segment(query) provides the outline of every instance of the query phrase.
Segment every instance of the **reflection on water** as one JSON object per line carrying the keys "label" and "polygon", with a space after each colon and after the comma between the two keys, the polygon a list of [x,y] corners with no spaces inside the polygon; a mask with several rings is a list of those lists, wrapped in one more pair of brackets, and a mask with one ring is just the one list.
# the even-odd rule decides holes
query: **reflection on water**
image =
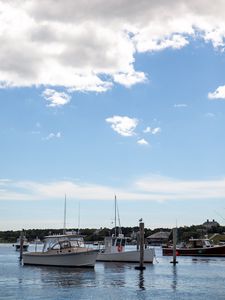
{"label": "reflection on water", "polygon": [[61,267],[33,266],[27,266],[27,265],[22,268],[28,268],[35,271],[39,276],[40,282],[43,286],[44,285],[48,284],[50,286],[61,287],[65,288],[66,287],[76,287],[89,286],[91,282],[94,282],[95,278],[95,270],[92,268],[75,268]]}
{"label": "reflection on water", "polygon": [[142,270],[140,270],[139,275],[139,287],[141,290],[145,290],[144,283],[144,271]]}
{"label": "reflection on water", "polygon": [[205,258],[199,257],[201,258],[192,258],[192,262],[195,263],[210,263],[208,262],[215,260],[212,258]]}
{"label": "reflection on water", "polygon": [[[103,264],[104,274],[104,278],[102,278],[102,282],[104,282],[104,285],[111,286],[120,287],[124,287],[126,283],[126,276],[127,268],[127,264],[126,264],[119,262],[106,262]],[[109,278],[111,279],[109,283]]]}
{"label": "reflection on water", "polygon": [[177,285],[177,265],[173,265],[172,268],[172,282],[171,286],[174,291],[176,291]]}

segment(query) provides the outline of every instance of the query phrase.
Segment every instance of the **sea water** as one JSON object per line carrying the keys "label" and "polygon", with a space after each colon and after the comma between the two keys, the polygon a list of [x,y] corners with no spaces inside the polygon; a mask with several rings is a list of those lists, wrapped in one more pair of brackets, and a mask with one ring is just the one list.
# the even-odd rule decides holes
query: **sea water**
{"label": "sea water", "polygon": [[213,300],[225,299],[225,258],[206,258],[178,257],[178,264],[174,266],[170,262],[172,257],[162,257],[161,248],[156,248],[156,259],[153,264],[146,264],[144,272],[134,269],[137,264],[123,263],[109,263],[97,262],[94,269],[25,266],[21,265],[19,259],[19,254],[11,244],[0,244],[0,299],[24,299],[31,300],[36,299],[51,300],[80,299],[99,299],[103,300],[112,299],[138,299],[142,300],[147,299],[179,299],[183,300],[215,299]]}

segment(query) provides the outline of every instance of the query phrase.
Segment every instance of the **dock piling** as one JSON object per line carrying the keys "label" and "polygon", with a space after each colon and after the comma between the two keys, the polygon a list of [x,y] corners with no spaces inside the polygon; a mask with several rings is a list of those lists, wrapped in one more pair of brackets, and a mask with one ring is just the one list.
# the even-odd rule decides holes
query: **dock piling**
{"label": "dock piling", "polygon": [[170,262],[174,264],[172,265],[176,265],[178,262],[176,259],[177,254],[176,252],[177,236],[177,228],[173,228],[173,260]]}
{"label": "dock piling", "polygon": [[22,260],[23,256],[23,251],[24,237],[24,229],[22,229],[20,236],[20,258],[19,256],[20,262]]}
{"label": "dock piling", "polygon": [[140,262],[139,266],[135,267],[135,269],[139,270],[143,270],[145,269],[144,262],[144,223],[142,222],[139,223],[140,235]]}

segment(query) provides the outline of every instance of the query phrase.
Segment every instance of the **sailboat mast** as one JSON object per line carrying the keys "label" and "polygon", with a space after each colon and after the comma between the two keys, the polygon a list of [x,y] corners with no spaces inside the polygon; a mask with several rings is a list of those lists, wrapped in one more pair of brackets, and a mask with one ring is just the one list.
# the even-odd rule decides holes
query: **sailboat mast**
{"label": "sailboat mast", "polygon": [[65,194],[64,208],[64,221],[63,234],[67,233],[66,232],[66,196]]}
{"label": "sailboat mast", "polygon": [[80,234],[80,201],[78,204],[78,234]]}
{"label": "sailboat mast", "polygon": [[117,227],[116,220],[116,214],[117,208],[116,210],[117,206],[116,200],[117,202],[116,198],[116,194],[115,196],[115,238],[117,234],[116,225]]}

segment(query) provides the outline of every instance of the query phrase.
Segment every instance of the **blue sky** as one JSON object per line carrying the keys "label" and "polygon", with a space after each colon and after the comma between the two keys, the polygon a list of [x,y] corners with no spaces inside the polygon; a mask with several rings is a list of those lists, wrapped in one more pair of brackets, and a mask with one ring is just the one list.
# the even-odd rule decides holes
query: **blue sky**
{"label": "blue sky", "polygon": [[180,226],[203,223],[207,219],[215,219],[224,226],[225,212],[225,162],[224,157],[225,143],[224,139],[225,121],[225,62],[224,49],[225,27],[224,4],[218,1],[217,6],[209,1],[171,1],[139,1],[138,8],[135,1],[106,2],[94,0],[89,5],[82,1],[67,1],[53,5],[53,0],[42,1],[42,6],[36,0],[18,5],[17,1],[0,1],[0,39],[1,43],[0,54],[0,127],[1,147],[0,170],[0,230],[28,228],[58,228],[63,226],[64,195],[67,194],[67,227],[78,227],[78,209],[80,205],[80,227],[113,227],[113,201],[116,193],[118,201],[122,226],[136,226],[141,216],[148,228]]}

